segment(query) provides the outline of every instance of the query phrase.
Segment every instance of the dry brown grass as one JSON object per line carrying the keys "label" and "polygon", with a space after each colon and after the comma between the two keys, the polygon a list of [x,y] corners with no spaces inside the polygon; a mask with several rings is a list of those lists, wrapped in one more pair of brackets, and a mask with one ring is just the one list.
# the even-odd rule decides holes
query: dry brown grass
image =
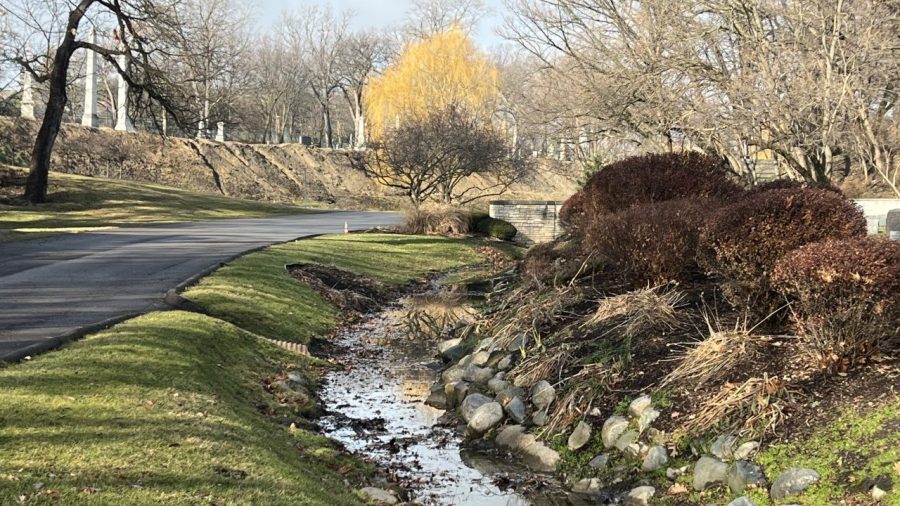
{"label": "dry brown grass", "polygon": [[678,317],[678,308],[683,303],[684,295],[677,291],[665,291],[665,285],[633,291],[601,300],[596,311],[584,323],[584,327],[594,327],[615,319],[621,320],[614,325],[615,329],[620,329],[625,337],[632,338],[654,328],[670,330],[679,327],[681,323]]}
{"label": "dry brown grass", "polygon": [[416,235],[427,235],[458,236],[468,234],[470,230],[469,212],[456,206],[444,205],[425,205],[407,212],[401,229],[401,233]]}
{"label": "dry brown grass", "polygon": [[422,295],[409,298],[406,311],[398,320],[401,324],[404,335],[408,337],[422,339],[438,339],[449,328],[461,320],[467,320],[471,318],[474,309],[467,303],[463,295],[446,292]]}
{"label": "dry brown grass", "polygon": [[683,385],[698,389],[706,385],[724,381],[740,366],[747,363],[759,354],[760,350],[771,341],[771,337],[752,335],[753,328],[748,328],[745,320],[740,320],[730,329],[722,329],[719,321],[708,314],[703,314],[707,325],[708,337],[695,345],[676,358],[680,364],[663,379],[661,386]]}
{"label": "dry brown grass", "polygon": [[727,383],[721,386],[716,394],[704,400],[682,426],[682,430],[691,435],[699,435],[729,420],[732,428],[743,434],[760,435],[775,428],[784,418],[778,398],[785,391],[783,382],[777,377],[762,376],[764,377],[753,377],[739,384]]}
{"label": "dry brown grass", "polygon": [[603,397],[607,396],[613,387],[618,382],[625,367],[621,360],[608,364],[597,363],[585,365],[579,372],[567,378],[559,388],[562,392],[553,408],[553,412],[549,419],[544,431],[549,434],[557,433],[569,427],[596,406]]}

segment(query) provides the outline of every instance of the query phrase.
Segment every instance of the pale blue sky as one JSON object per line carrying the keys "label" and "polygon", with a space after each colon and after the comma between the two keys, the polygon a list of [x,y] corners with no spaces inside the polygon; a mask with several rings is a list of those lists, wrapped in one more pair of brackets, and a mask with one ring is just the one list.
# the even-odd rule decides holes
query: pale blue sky
{"label": "pale blue sky", "polygon": [[[380,28],[401,23],[405,18],[411,2],[407,0],[258,0],[256,14],[262,27],[267,26],[275,21],[285,9],[302,11],[305,6],[317,5],[324,6],[330,4],[336,11],[351,10],[355,13],[353,22],[356,27],[365,27]],[[495,33],[496,29],[502,22],[502,13],[503,5],[502,0],[483,0],[490,11],[473,35],[480,46],[487,48],[502,43],[503,39]]]}

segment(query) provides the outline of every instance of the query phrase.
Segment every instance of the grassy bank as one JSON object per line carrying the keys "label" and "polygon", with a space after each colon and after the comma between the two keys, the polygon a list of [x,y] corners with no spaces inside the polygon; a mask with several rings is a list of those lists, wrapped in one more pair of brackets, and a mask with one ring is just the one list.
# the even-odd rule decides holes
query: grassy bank
{"label": "grassy bank", "polygon": [[[314,292],[290,278],[283,268],[285,263],[318,261],[399,283],[427,272],[481,262],[476,242],[417,237],[356,235],[300,241],[251,254],[218,271],[188,295],[219,318],[176,311],[153,313],[124,323],[26,363],[0,367],[0,504],[88,503],[93,504],[358,504],[353,485],[366,471],[359,463],[342,456],[329,441],[304,430],[287,427],[294,420],[300,428],[311,402],[304,392],[287,394],[265,386],[293,371],[305,377],[314,365],[310,360],[275,347],[262,337],[280,337],[282,330],[300,336],[324,335],[338,322],[336,313]],[[219,288],[228,295],[223,299],[213,296]]]}
{"label": "grassy bank", "polygon": [[310,337],[325,333],[337,323],[338,313],[314,291],[299,284],[285,274],[285,265],[295,263],[318,263],[373,277],[389,284],[400,285],[431,272],[484,262],[475,249],[483,243],[476,241],[453,241],[436,237],[366,234],[353,234],[341,236],[327,236],[275,246],[257,254],[245,256],[204,279],[183,295],[204,307],[211,314],[258,333],[288,341],[306,343]]}
{"label": "grassy bank", "polygon": [[73,233],[105,228],[228,218],[253,218],[307,212],[300,208],[292,206],[238,199],[215,195],[192,192],[153,184],[61,174],[54,174],[51,180],[47,205],[23,206],[15,201],[21,192],[21,188],[0,188],[0,241],[23,239],[58,233]]}

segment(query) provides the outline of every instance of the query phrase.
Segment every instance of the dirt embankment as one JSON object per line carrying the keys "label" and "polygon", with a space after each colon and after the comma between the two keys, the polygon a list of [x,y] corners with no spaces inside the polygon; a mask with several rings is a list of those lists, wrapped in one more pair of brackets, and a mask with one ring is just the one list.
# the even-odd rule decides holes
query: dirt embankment
{"label": "dirt embankment", "polygon": [[[322,150],[295,144],[259,145],[164,137],[147,133],[128,134],[105,129],[94,129],[64,124],[54,151],[53,169],[60,172],[156,183],[190,190],[265,201],[332,204],[344,208],[380,208],[403,206],[404,199],[365,175],[354,161],[353,152]],[[538,199],[563,199],[575,192],[574,168],[555,164],[544,166],[530,179],[514,186],[503,198]],[[0,163],[26,166],[38,122],[13,118],[0,118]],[[473,179],[470,184],[484,186],[483,182]]]}

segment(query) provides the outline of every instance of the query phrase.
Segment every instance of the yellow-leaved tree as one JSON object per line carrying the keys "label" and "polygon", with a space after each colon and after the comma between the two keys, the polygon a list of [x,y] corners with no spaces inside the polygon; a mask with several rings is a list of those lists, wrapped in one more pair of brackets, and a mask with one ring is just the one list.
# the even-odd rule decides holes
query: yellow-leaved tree
{"label": "yellow-leaved tree", "polygon": [[387,129],[398,126],[405,120],[420,120],[432,112],[458,107],[478,116],[483,121],[488,122],[496,109],[499,92],[499,72],[489,59],[480,53],[464,31],[458,28],[454,28],[408,44],[398,59],[380,76],[371,81],[366,92],[366,99],[370,132],[373,139],[379,139]]}

